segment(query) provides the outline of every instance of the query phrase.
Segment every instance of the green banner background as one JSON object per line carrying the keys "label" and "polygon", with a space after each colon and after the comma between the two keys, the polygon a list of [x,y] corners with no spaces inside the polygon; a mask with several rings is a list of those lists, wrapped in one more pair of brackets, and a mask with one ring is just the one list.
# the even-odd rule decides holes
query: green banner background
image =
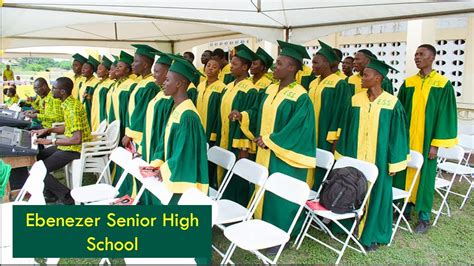
{"label": "green banner background", "polygon": [[[14,206],[13,215],[13,257],[54,257],[99,258],[148,257],[165,258],[181,257],[210,259],[211,255],[211,208],[207,206],[92,206],[25,206],[20,205]],[[42,218],[55,217],[100,217],[97,227],[27,227],[27,213],[36,213]],[[103,241],[107,236],[111,242],[120,241],[134,241],[134,237],[138,237],[138,251],[97,251],[89,251],[86,247],[92,247],[86,240],[90,237],[96,237],[94,242]],[[122,217],[136,217],[137,213],[140,217],[157,218],[154,227],[107,227],[107,217],[108,213],[116,213],[115,218]],[[176,214],[180,217],[188,217],[192,215],[198,218],[199,225],[183,230],[178,226],[171,228],[169,221],[167,227],[163,227],[163,212],[168,218],[172,214]]]}

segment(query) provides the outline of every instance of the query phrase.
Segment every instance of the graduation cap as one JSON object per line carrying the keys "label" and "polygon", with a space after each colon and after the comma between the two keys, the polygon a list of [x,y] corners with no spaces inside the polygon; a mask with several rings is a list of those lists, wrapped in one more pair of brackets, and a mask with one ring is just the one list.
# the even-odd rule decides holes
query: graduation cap
{"label": "graduation cap", "polygon": [[134,57],[133,56],[129,54],[124,51],[121,51],[120,53],[119,62],[121,62],[125,63],[129,65],[131,65],[134,59]]}
{"label": "graduation cap", "polygon": [[112,64],[113,65],[117,66],[116,65],[118,64],[119,60],[119,56],[113,55],[111,56],[115,59],[114,60]]}
{"label": "graduation cap", "polygon": [[280,55],[287,56],[292,58],[300,62],[302,62],[304,58],[308,59],[312,59],[311,58],[307,52],[305,47],[300,45],[290,43],[278,40],[278,43],[281,49],[281,51]]}
{"label": "graduation cap", "polygon": [[195,66],[185,59],[179,56],[171,54],[166,55],[174,61],[168,71],[174,72],[179,74],[181,75],[191,82],[193,82],[195,79],[197,75],[202,75],[195,67]]}
{"label": "graduation cap", "polygon": [[274,60],[265,50],[260,47],[259,47],[256,52],[257,57],[264,63],[267,69],[269,69],[272,65]]}
{"label": "graduation cap", "polygon": [[95,70],[96,72],[98,65],[101,63],[98,60],[91,56],[90,55],[85,63],[87,63],[91,65],[93,68],[95,73]]}
{"label": "graduation cap", "polygon": [[169,55],[158,50],[157,50],[152,53],[159,56],[159,58],[154,62],[157,63],[162,64],[170,66],[172,63],[173,59],[172,59],[168,56]]}
{"label": "graduation cap", "polygon": [[372,57],[369,62],[366,68],[370,68],[375,70],[380,73],[383,77],[386,77],[390,69],[394,70],[397,74],[399,72],[398,70],[394,68],[382,61]]}
{"label": "graduation cap", "polygon": [[104,65],[109,71],[112,64],[112,61],[105,56],[103,56],[102,59],[102,65]]}
{"label": "graduation cap", "polygon": [[255,60],[259,59],[255,53],[245,45],[243,44],[237,45],[239,46],[234,47],[235,51],[236,51],[235,56],[245,59],[251,62]]}
{"label": "graduation cap", "polygon": [[71,57],[76,61],[80,62],[81,64],[85,64],[83,63],[87,62],[87,58],[78,53],[75,54]]}
{"label": "graduation cap", "polygon": [[141,55],[142,55],[151,59],[154,60],[155,56],[155,54],[154,52],[158,51],[158,50],[148,45],[142,44],[132,44],[133,47],[137,48],[136,52],[134,53]]}
{"label": "graduation cap", "polygon": [[340,61],[340,58],[337,56],[332,47],[323,42],[319,40],[319,43],[321,47],[317,52],[316,54],[318,54],[324,57],[328,60],[329,64]]}
{"label": "graduation cap", "polygon": [[377,59],[377,56],[370,51],[371,50],[365,49],[360,49],[362,50],[358,50],[358,52],[362,53],[370,58],[374,58]]}

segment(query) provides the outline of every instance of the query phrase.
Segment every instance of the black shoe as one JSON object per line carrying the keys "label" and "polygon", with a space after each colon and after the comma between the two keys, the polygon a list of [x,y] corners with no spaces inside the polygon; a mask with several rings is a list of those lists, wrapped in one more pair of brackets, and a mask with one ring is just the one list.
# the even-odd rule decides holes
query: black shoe
{"label": "black shoe", "polygon": [[425,234],[428,230],[430,226],[429,221],[426,221],[420,220],[418,224],[415,229],[415,233],[421,234]]}
{"label": "black shoe", "polygon": [[367,252],[372,252],[377,250],[378,249],[378,245],[375,243],[374,243],[370,246],[368,246],[364,247]]}

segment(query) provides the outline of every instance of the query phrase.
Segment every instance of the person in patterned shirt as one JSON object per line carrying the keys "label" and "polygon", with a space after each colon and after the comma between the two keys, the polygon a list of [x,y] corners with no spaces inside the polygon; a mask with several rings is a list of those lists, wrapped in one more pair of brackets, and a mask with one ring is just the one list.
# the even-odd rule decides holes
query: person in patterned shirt
{"label": "person in patterned shirt", "polygon": [[37,78],[34,83],[34,89],[36,93],[40,99],[36,110],[30,110],[25,112],[26,116],[33,119],[37,119],[40,121],[43,128],[51,128],[53,123],[63,122],[64,118],[61,106],[61,102],[59,99],[55,99],[48,85],[46,80],[43,78]]}
{"label": "person in patterned shirt", "polygon": [[52,88],[53,97],[61,100],[61,107],[63,112],[65,124],[62,126],[37,130],[33,130],[32,133],[36,133],[40,137],[53,133],[62,134],[66,135],[64,139],[52,139],[38,138],[35,143],[45,145],[53,145],[45,149],[41,150],[37,157],[38,160],[43,160],[48,172],[45,179],[45,198],[50,202],[56,199],[58,204],[75,204],[70,194],[70,189],[58,181],[51,173],[56,170],[61,169],[72,161],[80,158],[81,154],[82,143],[91,140],[91,133],[87,118],[87,115],[83,105],[76,99],[71,96],[73,85],[72,80],[66,77],[61,77],[56,80]]}

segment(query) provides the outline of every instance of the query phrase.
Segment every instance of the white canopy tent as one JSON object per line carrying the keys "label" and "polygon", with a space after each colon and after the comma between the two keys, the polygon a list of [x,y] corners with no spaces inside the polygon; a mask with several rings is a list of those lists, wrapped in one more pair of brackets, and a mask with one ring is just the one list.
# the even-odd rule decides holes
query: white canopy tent
{"label": "white canopy tent", "polygon": [[303,43],[334,32],[356,27],[389,21],[397,21],[428,17],[436,17],[474,13],[474,1],[460,1],[394,0],[367,0],[353,1],[331,0],[206,0],[158,0],[61,0],[31,0],[26,2],[21,0],[4,0],[1,14],[2,18],[1,31],[3,50],[28,47],[49,46],[84,46],[118,48],[130,48],[130,43],[147,43],[167,52],[183,50],[211,41],[252,36],[275,43],[279,39],[289,39],[293,42]]}

